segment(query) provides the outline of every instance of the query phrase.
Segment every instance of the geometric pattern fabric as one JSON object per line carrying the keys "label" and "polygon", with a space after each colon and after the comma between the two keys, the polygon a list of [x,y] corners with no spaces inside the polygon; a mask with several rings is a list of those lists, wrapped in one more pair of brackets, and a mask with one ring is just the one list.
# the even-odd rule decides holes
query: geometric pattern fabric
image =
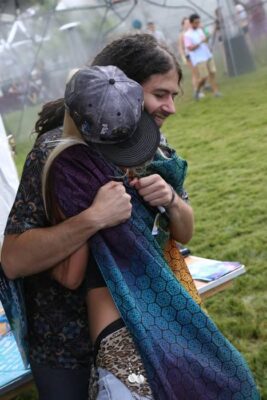
{"label": "geometric pattern fabric", "polygon": [[[258,400],[260,397],[251,373],[244,359],[234,346],[227,340],[212,321],[174,276],[164,258],[162,246],[151,233],[156,212],[148,208],[138,193],[125,182],[126,191],[131,195],[133,208],[131,218],[123,224],[100,231],[90,238],[90,250],[99,266],[118,309],[140,352],[155,399],[160,400],[211,400],[215,399],[226,400]],[[98,155],[94,154],[87,146],[76,145],[62,152],[53,164],[52,170],[56,200],[64,214],[68,217],[74,215],[90,206],[98,189],[114,177],[117,172],[114,168]],[[164,176],[168,183],[172,183]]]}

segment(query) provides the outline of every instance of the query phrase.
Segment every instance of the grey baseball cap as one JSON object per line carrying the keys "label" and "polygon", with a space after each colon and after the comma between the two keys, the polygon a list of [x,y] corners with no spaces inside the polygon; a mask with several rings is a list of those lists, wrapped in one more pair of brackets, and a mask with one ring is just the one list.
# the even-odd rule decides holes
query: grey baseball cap
{"label": "grey baseball cap", "polygon": [[142,87],[136,82],[128,78],[121,70],[114,66],[95,66],[91,67],[84,67],[80,69],[74,74],[66,85],[65,96],[65,104],[66,108],[85,141],[92,144],[110,161],[120,166],[128,167],[132,167],[140,165],[153,158],[160,141],[160,131],[153,119],[143,109],[144,100]]}

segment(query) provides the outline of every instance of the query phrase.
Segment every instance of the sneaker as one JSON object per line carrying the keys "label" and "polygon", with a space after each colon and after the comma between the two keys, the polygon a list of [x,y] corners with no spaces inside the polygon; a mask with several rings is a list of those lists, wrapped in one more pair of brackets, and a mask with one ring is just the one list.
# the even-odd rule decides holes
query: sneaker
{"label": "sneaker", "polygon": [[200,100],[201,96],[200,97],[200,92],[196,92],[198,91],[194,92],[193,97],[196,101]]}
{"label": "sneaker", "polygon": [[199,99],[204,98],[205,97],[205,93],[201,92],[200,91],[198,97],[199,95]]}
{"label": "sneaker", "polygon": [[212,91],[212,88],[210,84],[208,83],[206,83],[204,87],[204,90],[209,92]]}

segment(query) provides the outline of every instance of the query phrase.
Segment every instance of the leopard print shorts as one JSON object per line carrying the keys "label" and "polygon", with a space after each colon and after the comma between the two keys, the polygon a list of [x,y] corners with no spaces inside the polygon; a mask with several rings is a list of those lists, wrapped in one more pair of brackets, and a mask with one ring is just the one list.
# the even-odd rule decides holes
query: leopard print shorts
{"label": "leopard print shorts", "polygon": [[92,368],[90,377],[89,388],[89,400],[96,400],[98,389],[98,380],[97,369],[98,367],[107,370],[117,377],[122,383],[124,383],[131,392],[152,399],[152,392],[147,380],[146,373],[141,358],[135,346],[132,337],[125,326],[105,337],[101,340],[95,360],[95,364]]}

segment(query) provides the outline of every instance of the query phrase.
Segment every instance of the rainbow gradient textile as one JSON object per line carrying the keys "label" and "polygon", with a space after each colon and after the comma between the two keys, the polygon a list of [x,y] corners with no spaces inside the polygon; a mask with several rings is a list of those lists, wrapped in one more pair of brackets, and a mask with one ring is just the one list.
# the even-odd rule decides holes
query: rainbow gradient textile
{"label": "rainbow gradient textile", "polygon": [[[132,197],[133,211],[130,220],[116,227],[100,231],[90,239],[90,250],[93,254],[107,283],[109,289],[125,323],[133,337],[141,354],[155,400],[209,400],[213,399],[228,400],[255,400],[260,398],[250,370],[241,355],[223,335],[174,276],[164,259],[162,250],[163,240],[153,237],[151,232],[156,212],[146,205],[134,189],[129,186],[126,180],[125,185],[127,191]],[[75,145],[64,151],[54,162],[51,175],[56,200],[67,217],[72,216],[90,206],[99,188],[118,174],[118,170],[84,145]],[[172,160],[160,160],[158,155],[150,170],[159,173],[179,191],[182,187],[186,166],[185,162],[173,154]]]}

